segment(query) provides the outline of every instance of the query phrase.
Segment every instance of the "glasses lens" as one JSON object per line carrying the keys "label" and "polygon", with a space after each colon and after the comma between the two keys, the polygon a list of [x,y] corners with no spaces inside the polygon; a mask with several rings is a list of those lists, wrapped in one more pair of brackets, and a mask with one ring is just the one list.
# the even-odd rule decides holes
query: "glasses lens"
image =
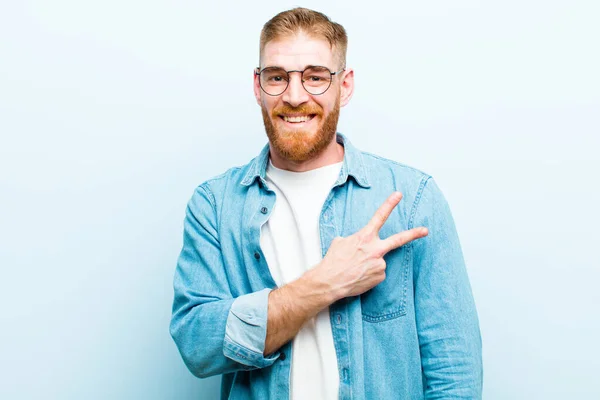
{"label": "glasses lens", "polygon": [[278,95],[284,92],[287,87],[289,78],[288,73],[284,69],[275,67],[269,67],[262,70],[260,74],[260,83],[263,90],[267,93],[271,95]]}
{"label": "glasses lens", "polygon": [[322,94],[328,89],[331,84],[332,77],[331,73],[329,69],[325,67],[311,67],[306,69],[303,73],[302,77],[302,81],[305,88],[309,93],[314,94]]}

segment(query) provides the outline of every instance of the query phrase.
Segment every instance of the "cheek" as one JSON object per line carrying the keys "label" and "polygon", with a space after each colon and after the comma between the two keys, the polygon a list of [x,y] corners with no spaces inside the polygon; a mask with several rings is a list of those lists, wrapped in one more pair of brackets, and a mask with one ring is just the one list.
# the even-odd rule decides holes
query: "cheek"
{"label": "cheek", "polygon": [[270,112],[277,106],[277,98],[272,97],[262,93],[260,103],[261,101],[261,106],[265,109]]}
{"label": "cheek", "polygon": [[320,96],[320,98],[316,99],[318,104],[324,111],[327,114],[331,113],[335,108],[336,106],[336,102],[339,96],[339,95],[330,89],[331,90],[326,93],[326,96]]}
{"label": "cheek", "polygon": [[329,101],[325,102],[321,101],[317,103],[323,110],[323,112],[326,116],[327,115],[333,111],[335,106],[335,103],[333,99],[332,99]]}

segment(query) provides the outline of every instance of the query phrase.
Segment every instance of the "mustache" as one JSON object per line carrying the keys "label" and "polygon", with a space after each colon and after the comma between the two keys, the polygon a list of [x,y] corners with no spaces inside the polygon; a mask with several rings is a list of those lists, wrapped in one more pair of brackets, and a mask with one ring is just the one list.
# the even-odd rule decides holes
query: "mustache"
{"label": "mustache", "polygon": [[314,114],[319,116],[323,114],[323,109],[316,105],[302,105],[298,107],[292,107],[288,105],[284,105],[273,109],[272,113],[271,113],[273,117],[278,117],[279,115],[290,114]]}

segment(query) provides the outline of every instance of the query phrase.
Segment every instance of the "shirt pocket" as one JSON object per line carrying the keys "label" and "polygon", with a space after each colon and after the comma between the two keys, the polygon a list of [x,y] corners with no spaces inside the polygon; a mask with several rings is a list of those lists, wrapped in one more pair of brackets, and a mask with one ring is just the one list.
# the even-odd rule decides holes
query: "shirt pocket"
{"label": "shirt pocket", "polygon": [[400,317],[406,314],[408,290],[410,275],[409,261],[410,253],[410,243],[391,251],[384,256],[386,263],[386,277],[384,281],[361,295],[362,317],[364,321],[373,323],[385,321]]}

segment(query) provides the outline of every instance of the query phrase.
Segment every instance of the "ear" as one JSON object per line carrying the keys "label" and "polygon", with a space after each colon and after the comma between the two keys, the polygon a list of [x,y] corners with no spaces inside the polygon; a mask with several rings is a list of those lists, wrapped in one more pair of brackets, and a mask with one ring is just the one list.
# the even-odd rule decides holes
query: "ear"
{"label": "ear", "polygon": [[261,90],[260,85],[258,72],[258,68],[256,68],[253,72],[254,77],[254,81],[253,86],[255,98],[259,107],[261,104]]}
{"label": "ear", "polygon": [[343,107],[348,104],[353,94],[354,88],[354,72],[352,68],[348,68],[342,72],[340,78],[342,78],[341,84],[340,97],[340,106]]}

